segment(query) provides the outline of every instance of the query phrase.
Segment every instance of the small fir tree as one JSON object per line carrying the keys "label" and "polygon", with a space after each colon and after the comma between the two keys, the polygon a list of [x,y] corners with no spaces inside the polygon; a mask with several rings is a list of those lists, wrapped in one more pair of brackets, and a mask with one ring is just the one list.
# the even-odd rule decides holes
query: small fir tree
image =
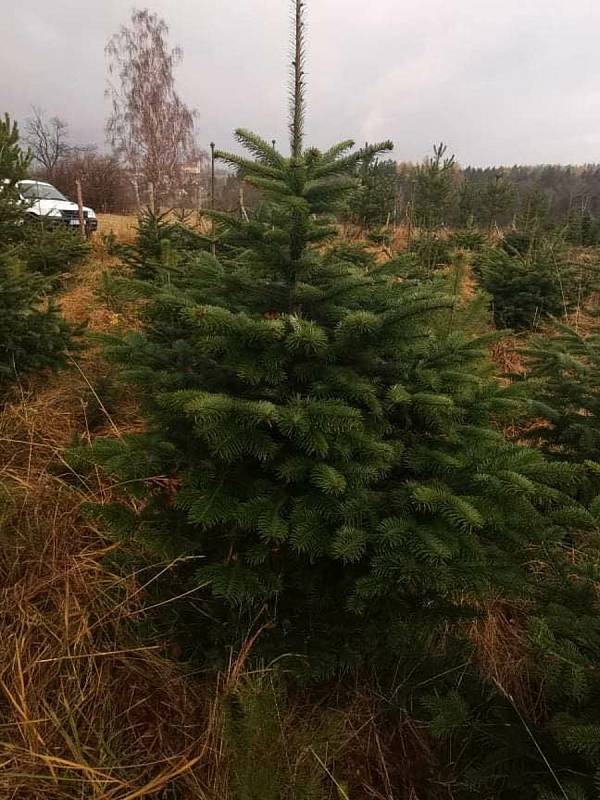
{"label": "small fir tree", "polygon": [[29,224],[25,232],[23,240],[16,253],[30,271],[39,273],[56,281],[61,275],[65,275],[86,257],[91,251],[90,244],[70,229],[61,226],[52,228],[43,225]]}
{"label": "small fir tree", "polygon": [[63,319],[58,308],[48,296],[49,288],[47,280],[39,274],[29,272],[19,260],[5,253],[0,253],[0,394],[11,383],[26,373],[46,368],[55,369],[65,365],[67,349],[74,346],[73,337],[77,330]]}
{"label": "small fir tree", "polygon": [[537,435],[542,437],[548,449],[570,460],[588,460],[600,462],[600,335],[596,332],[584,335],[567,326],[557,324],[556,335],[535,338],[527,352],[531,378],[536,381],[535,395],[541,404],[540,409],[548,412],[548,424],[543,429],[536,425]]}
{"label": "small fir tree", "polygon": [[427,158],[415,168],[411,204],[411,220],[418,226],[419,232],[409,245],[427,269],[432,270],[441,265],[449,263],[450,257],[450,248],[442,229],[448,223],[450,209],[456,194],[456,169],[454,155],[447,156],[447,146],[442,143],[433,147],[433,156]]}
{"label": "small fir tree", "polygon": [[177,264],[182,262],[187,255],[210,248],[209,240],[198,233],[182,221],[173,219],[171,211],[161,212],[154,212],[150,209],[145,209],[139,214],[135,241],[131,244],[120,244],[113,248],[113,252],[118,255],[134,277],[143,280],[153,280],[164,274],[165,270],[174,270]]}
{"label": "small fir tree", "polygon": [[0,119],[0,248],[5,248],[22,237],[24,214],[17,187],[18,182],[26,177],[31,159],[30,154],[22,149],[19,142],[19,131],[16,122],[12,121],[6,113],[4,119]]}
{"label": "small fir tree", "polygon": [[62,318],[57,308],[48,297],[49,287],[47,279],[38,273],[30,271],[18,255],[26,248],[25,213],[16,188],[17,182],[25,177],[30,157],[20,148],[18,128],[6,114],[4,121],[0,121],[0,175],[5,182],[0,184],[0,391],[5,390],[10,383],[27,372],[43,368],[56,368],[64,364],[66,349],[72,345],[75,329]]}
{"label": "small fir tree", "polygon": [[416,224],[428,231],[433,231],[448,222],[448,212],[456,193],[457,184],[455,159],[454,155],[447,155],[447,145],[442,143],[433,146],[433,156],[428,157],[416,168],[414,177],[415,181],[413,202],[414,206],[414,215]]}
{"label": "small fir tree", "polygon": [[347,205],[351,220],[367,228],[382,226],[393,222],[397,207],[398,184],[397,167],[394,160],[380,160],[374,157],[364,161],[358,173],[360,183],[357,189],[349,194]]}
{"label": "small fir tree", "polygon": [[499,247],[489,248],[476,256],[475,267],[481,279],[482,287],[491,295],[495,323],[500,327],[524,330],[534,328],[549,317],[565,316],[579,305],[585,304],[593,292],[598,280],[596,267],[576,262],[564,248],[562,243],[543,238],[531,239],[528,234],[514,234],[505,236]]}
{"label": "small fir tree", "polygon": [[481,206],[481,212],[484,217],[485,223],[489,231],[498,227],[498,220],[509,212],[514,209],[516,198],[516,194],[513,186],[509,179],[504,172],[500,171],[490,177],[482,189],[480,198]]}

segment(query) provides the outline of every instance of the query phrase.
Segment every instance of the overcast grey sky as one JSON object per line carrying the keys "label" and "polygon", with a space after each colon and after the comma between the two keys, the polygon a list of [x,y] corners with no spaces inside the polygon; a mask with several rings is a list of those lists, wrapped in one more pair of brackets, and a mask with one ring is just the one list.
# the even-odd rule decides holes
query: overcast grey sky
{"label": "overcast grey sky", "polygon": [[[445,140],[462,164],[571,163],[600,162],[600,0],[318,0],[309,0],[309,107],[307,128],[309,143],[322,146],[350,136],[359,142],[392,138],[397,159],[420,160],[434,141]],[[233,128],[243,126],[280,141],[286,137],[287,65],[289,54],[289,0],[153,0],[147,7],[163,16],[171,28],[171,44],[183,46],[184,60],[177,73],[177,88],[187,104],[199,110],[198,139],[204,146],[213,138],[220,147],[231,147]],[[0,107],[23,121],[33,103],[67,120],[74,141],[102,143],[106,102],[104,98],[106,67],[103,49],[108,37],[127,21],[133,4],[122,0],[0,0],[0,7],[6,6],[0,38]]]}

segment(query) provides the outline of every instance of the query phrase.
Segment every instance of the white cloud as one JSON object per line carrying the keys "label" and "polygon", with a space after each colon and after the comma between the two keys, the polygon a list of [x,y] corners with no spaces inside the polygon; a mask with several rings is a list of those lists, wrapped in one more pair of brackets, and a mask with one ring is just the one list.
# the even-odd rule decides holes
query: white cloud
{"label": "white cloud", "polygon": [[[415,159],[427,152],[435,139],[447,141],[462,163],[579,162],[600,160],[597,132],[600,128],[600,60],[597,55],[600,4],[593,0],[462,0],[421,0],[412,4],[398,0],[309,0],[309,137],[320,146],[352,135],[356,140],[394,138],[397,157]],[[213,139],[226,148],[232,146],[232,130],[238,126],[250,127],[281,142],[286,136],[289,7],[286,0],[155,0],[151,7],[170,23],[172,43],[184,46],[184,62],[178,72],[178,86],[187,103],[199,109],[199,135],[204,143]],[[23,119],[33,103],[70,121],[74,139],[101,142],[106,105],[103,99],[105,68],[103,48],[108,36],[127,20],[128,4],[115,0],[93,3],[79,0],[31,0],[11,7],[11,17],[5,16],[0,63],[0,107]]]}

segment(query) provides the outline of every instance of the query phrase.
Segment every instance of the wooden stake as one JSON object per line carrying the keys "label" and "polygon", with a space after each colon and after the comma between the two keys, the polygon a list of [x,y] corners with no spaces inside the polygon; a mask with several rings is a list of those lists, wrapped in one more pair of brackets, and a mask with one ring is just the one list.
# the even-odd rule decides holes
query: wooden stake
{"label": "wooden stake", "polygon": [[148,182],[149,201],[149,205],[150,209],[153,214],[155,213],[155,197],[154,186],[153,182]]}
{"label": "wooden stake", "polygon": [[77,177],[76,183],[79,222],[80,234],[84,239],[87,238],[87,234],[85,220],[83,205],[83,200],[81,180]]}
{"label": "wooden stake", "polygon": [[244,186],[243,181],[240,181],[239,188],[239,200],[241,217],[247,222],[249,222],[249,217],[247,211],[245,207],[244,190]]}

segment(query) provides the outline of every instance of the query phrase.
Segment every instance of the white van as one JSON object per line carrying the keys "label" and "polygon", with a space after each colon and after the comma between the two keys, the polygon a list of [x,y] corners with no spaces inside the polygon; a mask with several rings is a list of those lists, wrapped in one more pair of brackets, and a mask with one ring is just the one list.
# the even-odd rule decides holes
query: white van
{"label": "white van", "polygon": [[[53,186],[50,183],[32,180],[23,180],[18,182],[17,186],[21,199],[27,204],[26,213],[36,219],[50,225],[64,225],[75,228],[80,226],[78,205],[67,198]],[[87,236],[97,229],[98,223],[94,210],[85,206],[83,210]]]}

